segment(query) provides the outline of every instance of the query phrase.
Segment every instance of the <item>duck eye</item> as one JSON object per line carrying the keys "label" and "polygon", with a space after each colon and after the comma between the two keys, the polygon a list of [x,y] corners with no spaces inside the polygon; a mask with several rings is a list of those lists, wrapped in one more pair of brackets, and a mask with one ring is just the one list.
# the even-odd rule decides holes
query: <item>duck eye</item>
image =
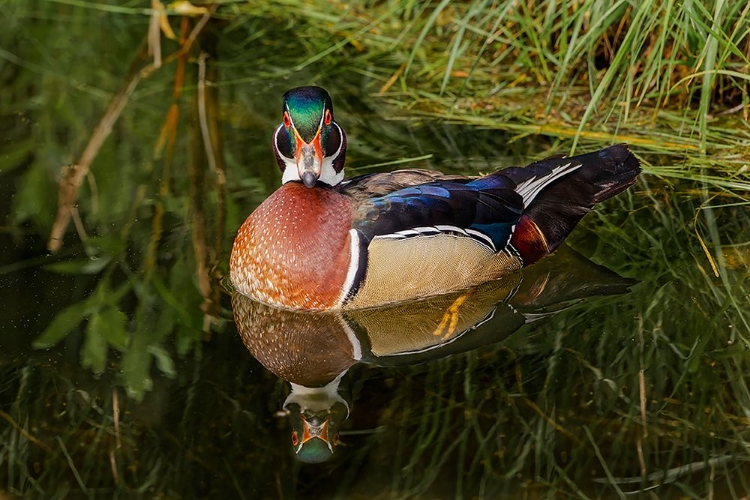
{"label": "duck eye", "polygon": [[291,438],[293,446],[297,446],[297,445],[299,441],[298,435],[296,431],[295,430],[292,434]]}
{"label": "duck eye", "polygon": [[332,116],[330,110],[327,109],[325,112],[324,122],[326,126],[330,125],[330,124],[332,120]]}
{"label": "duck eye", "polygon": [[283,122],[285,127],[288,128],[291,126],[291,120],[289,115],[288,112],[285,111],[283,117]]}

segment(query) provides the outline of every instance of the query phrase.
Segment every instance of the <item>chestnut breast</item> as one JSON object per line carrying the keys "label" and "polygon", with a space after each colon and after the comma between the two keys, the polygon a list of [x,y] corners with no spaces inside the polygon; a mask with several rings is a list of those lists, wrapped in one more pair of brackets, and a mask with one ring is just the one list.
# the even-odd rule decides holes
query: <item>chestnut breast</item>
{"label": "chestnut breast", "polygon": [[261,302],[284,308],[318,310],[337,308],[343,299],[343,288],[350,262],[350,241],[349,232],[352,222],[349,198],[332,189],[323,187],[307,188],[298,182],[287,182],[267,199],[243,223],[235,239],[230,260],[230,274],[233,285],[238,292]]}

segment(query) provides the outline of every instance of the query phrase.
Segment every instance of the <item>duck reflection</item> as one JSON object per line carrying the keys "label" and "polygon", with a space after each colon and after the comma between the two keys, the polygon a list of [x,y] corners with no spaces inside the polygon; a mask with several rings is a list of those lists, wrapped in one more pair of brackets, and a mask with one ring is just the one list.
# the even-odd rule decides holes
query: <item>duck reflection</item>
{"label": "duck reflection", "polygon": [[338,439],[338,429],[350,413],[352,404],[345,373],[356,363],[390,366],[421,363],[495,343],[509,336],[525,324],[545,318],[566,309],[588,297],[626,293],[634,282],[590,261],[564,245],[552,256],[520,272],[466,291],[383,308],[320,313],[285,311],[266,306],[237,293],[232,298],[235,322],[245,345],[254,357],[269,370],[290,383],[291,391],[284,404],[293,428],[291,441],[298,458],[306,462],[323,462],[333,455]]}

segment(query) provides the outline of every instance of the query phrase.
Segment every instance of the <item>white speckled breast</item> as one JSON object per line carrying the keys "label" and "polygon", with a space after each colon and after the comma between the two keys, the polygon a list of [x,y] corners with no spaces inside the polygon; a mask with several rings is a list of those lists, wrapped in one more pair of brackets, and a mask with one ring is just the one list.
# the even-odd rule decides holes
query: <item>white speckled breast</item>
{"label": "white speckled breast", "polygon": [[348,198],[334,190],[326,188],[307,188],[295,181],[285,184],[261,204],[243,223],[235,239],[230,259],[230,277],[235,289],[244,295],[264,303],[291,309],[325,310],[338,307],[350,262],[349,234],[351,215]]}

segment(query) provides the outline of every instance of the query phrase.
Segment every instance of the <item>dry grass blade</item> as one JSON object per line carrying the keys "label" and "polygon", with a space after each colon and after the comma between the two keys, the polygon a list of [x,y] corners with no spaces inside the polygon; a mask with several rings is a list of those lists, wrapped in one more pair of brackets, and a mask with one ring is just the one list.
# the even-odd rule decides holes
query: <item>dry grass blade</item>
{"label": "dry grass blade", "polygon": [[53,253],[58,251],[62,245],[64,235],[72,216],[72,211],[78,196],[78,192],[84,178],[88,175],[91,165],[120,115],[141,78],[141,67],[148,57],[145,45],[142,45],[127,76],[123,87],[113,98],[99,123],[96,127],[87,145],[78,162],[74,164],[63,167],[61,174],[57,216],[54,221],[48,242],[48,250]]}
{"label": "dry grass blade", "polygon": [[[89,172],[91,165],[126,105],[131,95],[142,78],[148,77],[151,73],[162,65],[162,60],[144,66],[148,56],[147,44],[143,43],[131,66],[122,89],[114,96],[103,116],[99,122],[78,162],[62,169],[57,215],[53,224],[48,243],[48,250],[53,253],[58,251],[62,245],[64,235],[72,215],[72,209],[78,197],[78,192],[83,180]],[[196,38],[218,6],[214,4],[203,16],[193,29],[185,44],[177,51],[164,59],[163,64],[180,57],[188,52]]]}

